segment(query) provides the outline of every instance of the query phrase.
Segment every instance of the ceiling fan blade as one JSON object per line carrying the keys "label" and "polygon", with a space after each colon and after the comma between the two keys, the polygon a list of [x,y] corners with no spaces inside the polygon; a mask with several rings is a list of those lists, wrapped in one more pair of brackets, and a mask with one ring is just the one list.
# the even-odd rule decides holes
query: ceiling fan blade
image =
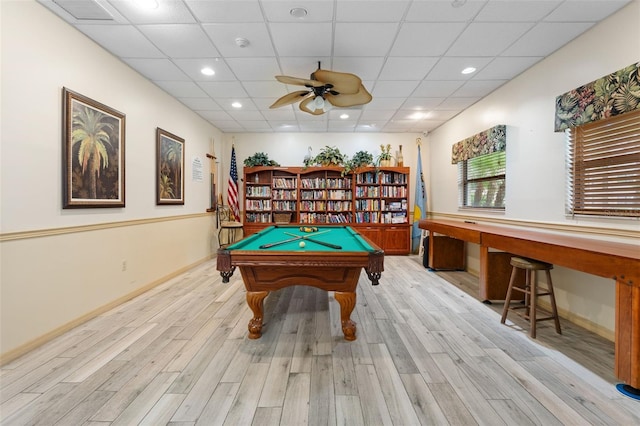
{"label": "ceiling fan blade", "polygon": [[[313,105],[314,99],[313,95],[310,97],[306,98],[305,100],[301,102],[299,107],[303,111],[313,115],[321,115],[325,113],[326,112],[322,109],[315,109],[315,106]],[[308,108],[309,104],[310,104],[311,108]]]}
{"label": "ceiling fan blade", "polygon": [[358,92],[362,82],[360,78],[354,74],[338,72],[328,70],[318,69],[312,75],[312,77],[324,83],[332,84],[333,85],[332,89],[342,94],[354,94]]}
{"label": "ceiling fan blade", "polygon": [[320,87],[324,85],[324,83],[319,81],[313,80],[304,79],[295,77],[285,76],[277,75],[279,76],[275,76],[276,80],[283,83],[293,85],[305,86],[312,87]]}
{"label": "ceiling fan blade", "polygon": [[352,106],[361,105],[368,103],[373,99],[371,95],[361,83],[358,92],[353,94],[347,94],[341,93],[338,95],[326,94],[325,99],[335,107],[348,107]]}
{"label": "ceiling fan blade", "polygon": [[300,91],[296,91],[283,96],[274,102],[269,108],[273,109],[294,103],[306,98],[304,97],[313,93],[305,90]]}

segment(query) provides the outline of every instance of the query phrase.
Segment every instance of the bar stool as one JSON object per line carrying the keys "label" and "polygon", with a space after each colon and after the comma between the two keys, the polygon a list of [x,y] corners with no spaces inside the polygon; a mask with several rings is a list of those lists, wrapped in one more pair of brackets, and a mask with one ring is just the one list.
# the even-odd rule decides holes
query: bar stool
{"label": "bar stool", "polygon": [[[554,266],[551,264],[521,257],[512,257],[509,263],[513,266],[501,320],[504,325],[509,310],[521,309],[525,309],[525,313],[524,318],[530,321],[530,337],[536,339],[536,323],[539,321],[549,320],[553,319],[555,323],[556,332],[561,335],[561,330],[550,271]],[[541,296],[549,296],[552,311],[550,316],[541,318],[537,318],[537,298]],[[513,290],[524,293],[525,297],[524,305],[520,306],[510,307],[511,299]],[[525,269],[525,287],[520,287],[514,285],[518,269]],[[545,271],[547,280],[547,289],[539,288],[537,281],[537,271]]]}

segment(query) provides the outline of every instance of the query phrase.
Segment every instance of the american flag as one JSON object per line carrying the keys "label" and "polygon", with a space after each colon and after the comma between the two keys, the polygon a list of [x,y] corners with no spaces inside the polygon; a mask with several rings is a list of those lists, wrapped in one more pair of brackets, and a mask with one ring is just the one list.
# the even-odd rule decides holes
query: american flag
{"label": "american flag", "polygon": [[228,194],[227,198],[228,204],[235,217],[235,221],[240,221],[239,207],[238,196],[238,175],[236,161],[235,150],[235,146],[232,146],[231,161],[230,172],[228,184]]}

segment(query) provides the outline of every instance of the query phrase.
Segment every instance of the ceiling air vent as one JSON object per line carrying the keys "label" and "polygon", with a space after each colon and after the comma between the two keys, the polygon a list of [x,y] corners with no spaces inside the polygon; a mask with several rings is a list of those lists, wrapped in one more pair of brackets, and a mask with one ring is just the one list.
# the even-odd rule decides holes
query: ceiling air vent
{"label": "ceiling air vent", "polygon": [[113,17],[100,5],[94,1],[80,0],[54,0],[52,1],[78,20],[113,20]]}

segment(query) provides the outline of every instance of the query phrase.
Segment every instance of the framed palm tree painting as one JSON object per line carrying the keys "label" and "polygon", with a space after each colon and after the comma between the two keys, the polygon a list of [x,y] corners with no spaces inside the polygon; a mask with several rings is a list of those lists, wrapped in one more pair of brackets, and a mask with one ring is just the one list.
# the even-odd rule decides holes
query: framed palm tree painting
{"label": "framed palm tree painting", "polygon": [[158,205],[184,205],[184,139],[157,127],[156,135],[157,145],[157,174],[156,178],[157,186],[157,195],[156,200]]}
{"label": "framed palm tree painting", "polygon": [[89,98],[63,87],[63,208],[125,207],[125,114]]}

